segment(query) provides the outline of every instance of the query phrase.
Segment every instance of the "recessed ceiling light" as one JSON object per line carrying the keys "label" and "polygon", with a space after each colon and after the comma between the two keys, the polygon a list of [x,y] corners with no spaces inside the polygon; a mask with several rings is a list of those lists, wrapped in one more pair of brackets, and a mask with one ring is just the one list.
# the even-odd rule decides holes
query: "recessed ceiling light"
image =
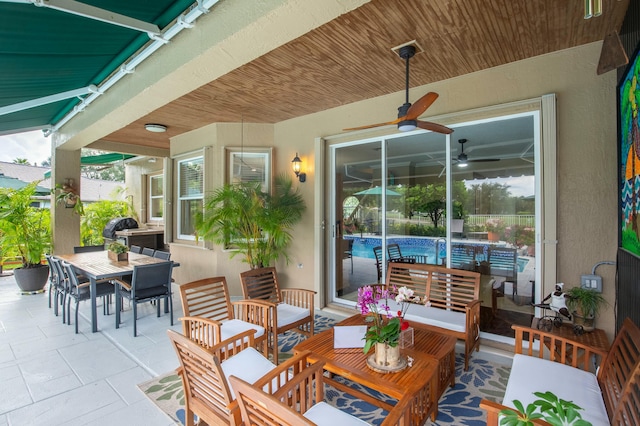
{"label": "recessed ceiling light", "polygon": [[151,132],[158,133],[164,132],[167,130],[167,126],[161,124],[157,124],[149,123],[144,125],[146,130]]}

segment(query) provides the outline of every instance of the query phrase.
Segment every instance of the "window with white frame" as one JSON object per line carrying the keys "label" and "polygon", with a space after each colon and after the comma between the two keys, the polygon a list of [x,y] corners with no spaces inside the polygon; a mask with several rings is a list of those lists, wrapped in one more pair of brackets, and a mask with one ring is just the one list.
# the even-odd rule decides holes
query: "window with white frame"
{"label": "window with white frame", "polygon": [[156,175],[150,175],[148,183],[149,209],[149,221],[161,221],[163,217],[164,197],[163,174],[158,174]]}
{"label": "window with white frame", "polygon": [[178,238],[186,240],[195,240],[195,217],[198,212],[202,212],[204,199],[204,160],[203,156],[199,156],[178,161],[178,191],[177,228]]}

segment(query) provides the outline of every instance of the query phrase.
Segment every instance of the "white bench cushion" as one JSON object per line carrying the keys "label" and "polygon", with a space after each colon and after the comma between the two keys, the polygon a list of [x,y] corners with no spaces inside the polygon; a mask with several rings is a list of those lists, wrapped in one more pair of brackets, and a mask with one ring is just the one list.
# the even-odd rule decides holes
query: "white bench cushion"
{"label": "white bench cushion", "polygon": [[[464,333],[466,332],[466,314],[462,312],[430,307],[420,304],[410,303],[405,316],[405,320],[409,321],[413,321],[424,324]],[[401,304],[389,299],[388,304],[391,313],[395,316],[401,308]]]}
{"label": "white bench cushion", "polygon": [[284,303],[277,304],[277,327],[279,328],[291,324],[295,322],[303,319],[309,317],[310,313],[308,309],[298,307]]}
{"label": "white bench cushion", "polygon": [[309,409],[303,416],[309,420],[320,426],[326,425],[329,426],[335,426],[337,425],[344,426],[355,425],[353,426],[368,425],[369,424],[324,402],[320,402]]}
{"label": "white bench cushion", "polygon": [[235,394],[228,381],[228,378],[233,375],[251,384],[255,383],[257,380],[276,367],[274,364],[253,348],[247,348],[232,356],[221,363],[221,367],[225,375],[233,399],[235,399]]}
{"label": "white bench cushion", "polygon": [[544,392],[549,391],[555,394],[558,398],[571,401],[583,409],[580,412],[583,419],[588,421],[595,425],[610,425],[609,421],[599,386],[595,375],[577,368],[544,359],[520,354],[514,356],[511,372],[502,404],[514,408],[513,400],[519,400],[525,407],[536,399],[532,392]]}
{"label": "white bench cushion", "polygon": [[232,319],[230,320],[225,320],[221,321],[222,325],[221,329],[221,340],[225,340],[243,332],[250,330],[257,330],[253,338],[257,338],[264,335],[265,330],[263,327],[240,320],[236,319]]}

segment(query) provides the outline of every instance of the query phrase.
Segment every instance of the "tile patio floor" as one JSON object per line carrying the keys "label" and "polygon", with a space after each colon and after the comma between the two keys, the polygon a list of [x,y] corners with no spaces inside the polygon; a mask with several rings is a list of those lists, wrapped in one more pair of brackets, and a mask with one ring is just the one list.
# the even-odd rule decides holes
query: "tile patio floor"
{"label": "tile patio floor", "polygon": [[[139,305],[138,338],[132,336],[131,308],[126,304],[122,327],[116,331],[114,314],[103,316],[100,303],[98,307],[98,333],[90,333],[89,302],[80,302],[79,334],[75,334],[72,307],[72,325],[63,325],[61,316],[56,317],[48,306],[48,294],[20,295],[14,279],[10,277],[0,277],[0,426],[37,425],[174,425],[173,421],[145,397],[136,385],[175,368],[179,364],[165,332],[170,326],[168,313],[156,318],[155,308],[148,304]],[[181,330],[177,320],[182,314],[178,293],[174,290],[174,329]]]}
{"label": "tile patio floor", "polygon": [[[72,325],[62,324],[62,317],[54,315],[53,310],[48,308],[48,293],[21,296],[13,276],[0,277],[0,426],[45,425],[49,426],[62,425],[143,425],[164,426],[174,425],[173,421],[145,397],[136,385],[177,368],[178,362],[165,331],[170,327],[168,313],[156,318],[156,308],[148,304],[139,304],[138,337],[132,337],[132,309],[126,300],[120,328],[116,330],[112,304],[110,316],[103,316],[100,300],[98,304],[98,333],[90,333],[89,301],[80,303],[79,334],[75,334],[72,307]],[[181,331],[178,319],[182,314],[179,292],[174,288],[174,330]],[[496,355],[484,349],[473,355],[492,360]]]}

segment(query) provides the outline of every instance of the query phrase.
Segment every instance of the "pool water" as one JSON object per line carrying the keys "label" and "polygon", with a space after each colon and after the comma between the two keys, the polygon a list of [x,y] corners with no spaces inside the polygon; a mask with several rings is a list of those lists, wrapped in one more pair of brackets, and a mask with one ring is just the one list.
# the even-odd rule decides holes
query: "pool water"
{"label": "pool water", "polygon": [[[436,240],[429,238],[402,238],[397,241],[393,238],[388,240],[389,244],[396,242],[401,244],[401,251],[404,256],[426,256],[428,263],[435,264],[435,246]],[[356,257],[371,259],[376,259],[373,251],[373,247],[381,245],[380,238],[364,237],[366,238],[354,238],[352,250],[352,255]],[[517,262],[518,272],[522,273],[531,259],[518,257]],[[440,252],[438,257],[443,258],[447,255],[444,242],[441,238],[438,243]]]}

